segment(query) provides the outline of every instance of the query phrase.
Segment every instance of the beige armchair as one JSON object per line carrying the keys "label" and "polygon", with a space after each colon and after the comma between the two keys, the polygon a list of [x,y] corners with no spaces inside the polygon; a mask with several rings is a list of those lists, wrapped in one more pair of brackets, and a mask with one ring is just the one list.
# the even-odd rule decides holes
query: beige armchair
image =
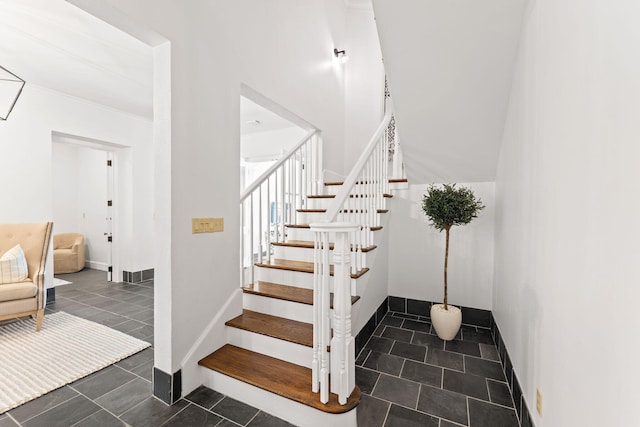
{"label": "beige armchair", "polygon": [[30,224],[0,224],[0,256],[18,244],[22,247],[27,263],[28,277],[25,281],[17,283],[0,284],[0,320],[8,319],[30,315],[36,317],[36,331],[40,330],[44,314],[44,308],[46,299],[44,285],[44,278],[45,264],[49,246],[52,227],[52,222]]}
{"label": "beige armchair", "polygon": [[78,272],[84,268],[85,260],[85,252],[84,235],[75,233],[63,233],[54,235],[53,240],[54,266],[54,274],[71,273]]}

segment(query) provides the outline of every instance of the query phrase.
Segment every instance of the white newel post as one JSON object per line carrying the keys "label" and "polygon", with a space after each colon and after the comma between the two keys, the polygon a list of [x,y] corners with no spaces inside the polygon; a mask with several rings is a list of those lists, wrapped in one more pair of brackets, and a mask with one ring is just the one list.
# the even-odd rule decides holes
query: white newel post
{"label": "white newel post", "polygon": [[339,404],[345,404],[355,387],[355,343],[351,328],[351,278],[350,274],[351,252],[350,244],[352,235],[358,231],[359,226],[348,223],[317,223],[309,225],[316,236],[316,250],[314,272],[314,349],[312,367],[314,392],[319,388],[321,401],[325,404],[328,399],[328,381],[325,362],[327,340],[331,336],[326,328],[330,313],[328,280],[330,271],[328,251],[329,235],[334,237],[333,265],[334,269],[334,285],[333,314],[331,318],[333,334],[330,340],[330,391],[338,395]]}

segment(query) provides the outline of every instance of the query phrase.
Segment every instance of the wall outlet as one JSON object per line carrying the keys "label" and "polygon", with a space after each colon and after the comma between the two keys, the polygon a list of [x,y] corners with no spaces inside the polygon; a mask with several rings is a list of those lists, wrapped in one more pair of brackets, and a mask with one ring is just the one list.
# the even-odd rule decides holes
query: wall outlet
{"label": "wall outlet", "polygon": [[542,397],[543,399],[542,393],[539,388],[536,391],[536,408],[539,415],[540,416],[542,416]]}
{"label": "wall outlet", "polygon": [[192,234],[207,233],[220,232],[224,230],[224,218],[192,218]]}

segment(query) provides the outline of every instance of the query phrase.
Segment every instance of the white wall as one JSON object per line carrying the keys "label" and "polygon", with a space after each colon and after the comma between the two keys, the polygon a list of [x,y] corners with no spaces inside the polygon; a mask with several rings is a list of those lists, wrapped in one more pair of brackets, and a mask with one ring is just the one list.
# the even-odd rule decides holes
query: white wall
{"label": "white wall", "polygon": [[[333,48],[344,44],[345,34],[345,6],[342,0],[319,1],[280,0],[273,2],[250,0],[227,2],[198,1],[189,3],[151,0],[132,2],[125,0],[72,0],[113,24],[140,34],[140,28],[150,29],[167,38],[170,43],[171,68],[170,87],[171,91],[170,114],[171,124],[170,159],[165,151],[157,155],[164,179],[170,177],[170,199],[165,195],[164,201],[170,203],[170,214],[163,212],[168,222],[158,249],[171,265],[156,275],[156,301],[164,301],[156,309],[156,366],[166,372],[175,372],[206,326],[239,285],[239,110],[240,88],[243,83],[292,112],[323,132],[326,169],[343,170],[344,104],[344,71],[332,64]],[[224,217],[225,233],[191,235],[191,218],[203,216]],[[223,337],[212,336],[199,351],[210,351],[223,343]],[[184,391],[188,392],[197,380],[183,374]],[[118,10],[128,15],[129,21],[118,14]],[[131,21],[142,24],[132,29]],[[164,138],[165,134],[157,133],[155,138]]]}
{"label": "white wall", "polygon": [[343,65],[345,73],[345,113],[344,154],[344,172],[348,173],[359,157],[383,118],[384,86],[384,69],[376,25],[372,8],[347,8],[346,23],[348,29],[344,46],[335,46],[340,50],[345,49],[349,57],[348,62]]}
{"label": "white wall", "polygon": [[54,234],[72,232],[78,232],[78,151],[77,146],[66,144],[54,143],[52,147],[52,189],[53,193],[52,200],[53,205],[52,209],[52,219],[55,225],[55,230]]}
{"label": "white wall", "polygon": [[[428,225],[428,220],[422,209],[422,199],[429,186],[413,184],[407,190],[395,190],[393,198],[388,202],[389,214],[389,262],[388,291],[389,295],[421,300],[441,302],[443,298],[443,275],[445,244],[445,234]],[[490,310],[492,306],[493,289],[494,247],[494,183],[471,183],[462,185],[471,188],[486,206],[469,225],[453,227],[450,234],[450,245],[448,271],[448,297],[451,304]]]}
{"label": "white wall", "polygon": [[[494,313],[537,426],[633,426],[638,424],[637,403],[640,399],[638,347],[634,332],[638,325],[640,237],[640,182],[639,161],[640,61],[637,52],[640,28],[637,24],[640,8],[639,2],[585,0],[577,9],[571,1],[541,0],[528,3],[501,151],[496,187],[496,267]],[[535,415],[536,387],[544,393],[543,417]]]}
{"label": "white wall", "polygon": [[[4,203],[0,212],[0,223],[51,221],[54,216],[53,155],[52,132],[71,135],[112,143],[119,151],[118,158],[122,159],[119,179],[116,190],[122,203],[118,210],[120,215],[119,230],[122,240],[113,244],[120,245],[121,265],[125,270],[149,268],[153,266],[154,249],[153,238],[153,188],[150,182],[133,182],[125,176],[128,170],[131,176],[134,163],[139,174],[152,174],[153,169],[148,166],[153,160],[150,154],[152,145],[152,123],[148,120],[35,86],[27,83],[9,119],[0,123],[0,181],[17,183],[5,188],[5,194],[10,203]],[[51,281],[52,270],[50,262],[47,268],[47,284]],[[132,222],[137,219],[141,222],[134,231],[130,231]],[[54,223],[54,234],[60,230]],[[145,202],[139,205],[138,200]]]}

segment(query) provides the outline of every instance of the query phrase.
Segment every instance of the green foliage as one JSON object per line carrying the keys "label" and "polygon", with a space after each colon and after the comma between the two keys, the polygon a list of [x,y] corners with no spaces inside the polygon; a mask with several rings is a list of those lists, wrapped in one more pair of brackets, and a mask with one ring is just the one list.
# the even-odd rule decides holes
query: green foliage
{"label": "green foliage", "polygon": [[453,226],[467,224],[477,217],[479,211],[485,207],[480,200],[476,198],[472,190],[465,187],[460,187],[456,188],[456,184],[443,184],[442,187],[431,185],[428,190],[427,194],[423,195],[422,206],[424,212],[430,220],[430,225],[441,231],[449,229]]}

